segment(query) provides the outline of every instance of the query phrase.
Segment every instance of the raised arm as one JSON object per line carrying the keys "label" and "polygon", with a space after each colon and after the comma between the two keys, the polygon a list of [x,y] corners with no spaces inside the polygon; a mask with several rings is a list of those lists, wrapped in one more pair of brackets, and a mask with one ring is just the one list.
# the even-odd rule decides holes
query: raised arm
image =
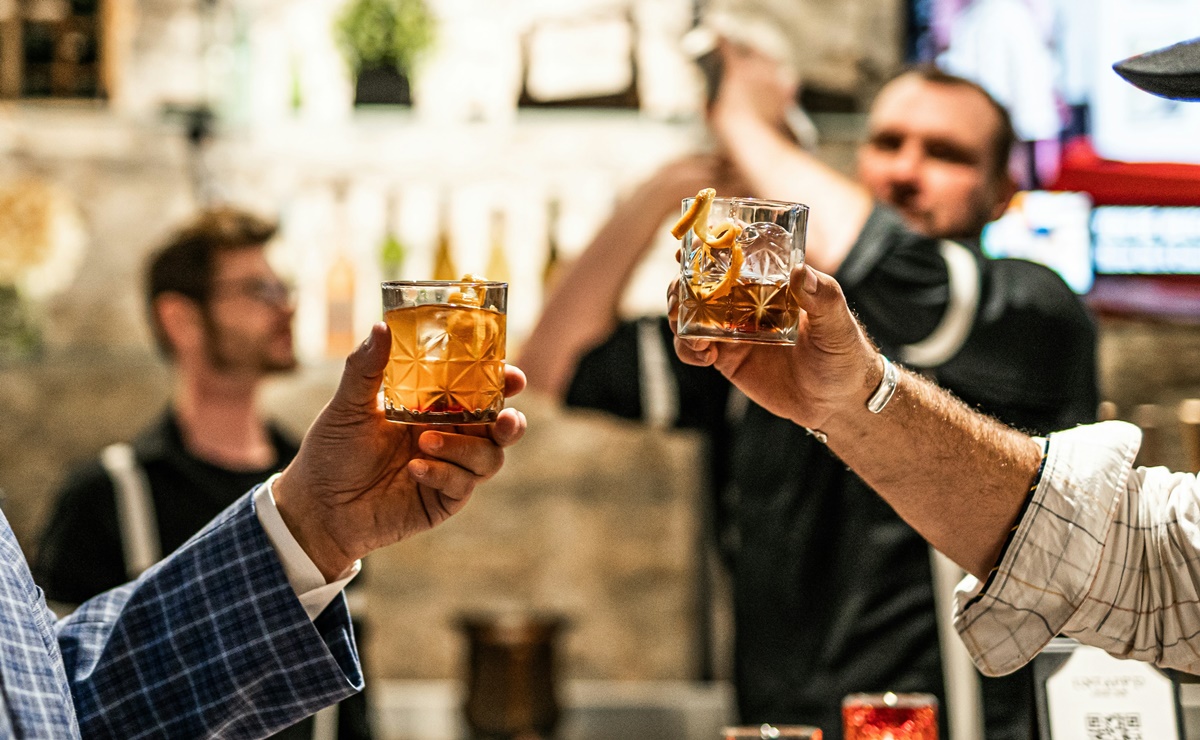
{"label": "raised arm", "polygon": [[701,188],[716,185],[728,192],[734,185],[726,164],[713,155],[694,155],[669,163],[620,202],[586,249],[563,276],[548,299],[540,319],[524,345],[517,363],[525,371],[530,388],[561,400],[564,396],[579,358],[610,335],[616,327],[619,302],[632,273],[654,243],[667,218],[678,214],[682,198],[695,195]]}
{"label": "raised arm", "polygon": [[[825,422],[830,448],[876,491],[883,492],[889,504],[931,544],[982,581],[997,562],[1010,529],[1016,521],[1041,461],[1042,447],[1032,439],[969,408],[941,388],[919,376],[900,369],[897,389],[889,407],[879,414],[869,412],[864,395]],[[878,369],[870,377],[880,377]]]}
{"label": "raised arm", "polygon": [[972,410],[924,378],[899,370],[896,393],[880,414],[869,411],[866,404],[884,377],[884,360],[848,310],[839,285],[833,279],[808,267],[793,272],[792,288],[806,313],[805,330],[794,348],[676,340],[677,353],[689,364],[712,365],[759,405],[802,426],[825,433],[830,448],[935,547],[976,576],[983,578],[996,562],[1041,462],[1041,447],[1034,440]]}
{"label": "raised arm", "polygon": [[[376,323],[367,340],[348,356],[338,390],[308,430],[297,455],[273,484],[274,499],[285,525],[328,582],[332,582],[358,559],[376,550],[437,526],[466,506],[476,486],[494,476],[504,464],[504,448],[521,439],[527,423],[522,413],[511,407],[503,409],[493,424],[455,427],[397,424],[386,420],[380,390],[391,347],[391,334],[386,324]],[[525,377],[518,368],[505,366],[505,397],[516,395],[526,386]]]}
{"label": "raised arm", "polygon": [[808,229],[807,261],[826,273],[835,273],[849,252],[871,211],[873,200],[866,189],[796,145],[783,134],[782,121],[795,90],[784,82],[776,62],[750,49],[722,41],[721,50],[724,61],[724,74],[717,98],[710,110],[710,124],[725,151],[757,197],[803,203],[811,207]]}
{"label": "raised arm", "polygon": [[[90,600],[54,628],[83,737],[265,737],[362,688],[363,679],[345,600],[337,595],[314,619],[308,612],[292,570],[317,570],[311,593],[341,586],[355,571],[355,561],[374,550],[432,528],[464,508],[477,485],[491,478],[503,465],[505,447],[521,439],[527,422],[518,410],[507,407],[492,425],[433,428],[387,422],[379,391],[391,344],[388,327],[381,322],[348,358],[338,390],[308,430],[299,453],[272,485],[242,498],[170,556],[146,571],[138,580]],[[273,536],[259,513],[272,504],[294,542]],[[518,393],[525,384],[519,369],[507,367],[505,395]],[[40,627],[53,623],[43,606]],[[32,579],[24,588],[33,594]]]}

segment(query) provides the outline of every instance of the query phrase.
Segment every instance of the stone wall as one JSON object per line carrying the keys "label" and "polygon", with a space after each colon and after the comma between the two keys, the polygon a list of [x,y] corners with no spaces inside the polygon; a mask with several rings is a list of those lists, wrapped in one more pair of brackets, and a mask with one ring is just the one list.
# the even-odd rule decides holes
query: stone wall
{"label": "stone wall", "polygon": [[462,664],[464,642],[452,622],[462,612],[528,610],[566,615],[570,626],[563,635],[567,675],[582,678],[637,679],[681,679],[697,677],[696,548],[698,537],[696,505],[700,465],[694,440],[582,414],[564,414],[535,399],[524,399],[531,433],[511,454],[504,472],[477,492],[469,508],[447,526],[376,554],[366,563],[371,635],[368,659],[391,676],[436,677],[455,675]]}
{"label": "stone wall", "polygon": [[154,355],[143,319],[139,275],[141,261],[154,239],[191,208],[175,135],[131,128],[98,111],[33,111],[0,113],[0,183],[31,176],[53,183],[65,191],[79,213],[87,236],[83,256],[69,288],[45,300],[25,305],[42,336],[42,351],[29,357],[0,357],[0,488],[5,494],[5,511],[24,546],[31,547],[50,502],[50,495],[69,461],[90,457],[105,444],[128,437],[158,411],[169,390],[169,377]]}
{"label": "stone wall", "polygon": [[1174,469],[1189,470],[1189,457],[1184,448],[1176,418],[1179,402],[1189,398],[1200,398],[1200,327],[1186,323],[1169,323],[1128,318],[1104,318],[1100,320],[1099,369],[1101,398],[1116,404],[1117,418],[1138,422],[1138,406],[1149,405],[1157,430],[1144,463],[1166,465]]}

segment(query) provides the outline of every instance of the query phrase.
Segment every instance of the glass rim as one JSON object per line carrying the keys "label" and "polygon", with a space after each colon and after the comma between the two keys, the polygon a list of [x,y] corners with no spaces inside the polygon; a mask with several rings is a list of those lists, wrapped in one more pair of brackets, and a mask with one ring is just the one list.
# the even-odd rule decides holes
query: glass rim
{"label": "glass rim", "polygon": [[500,281],[481,281],[445,280],[393,280],[380,282],[381,288],[419,287],[430,288],[466,286],[480,286],[491,289],[508,287],[509,283]]}
{"label": "glass rim", "polygon": [[[807,212],[810,207],[804,203],[747,197],[715,197],[712,202],[748,205],[752,207],[784,208],[785,209],[797,208]],[[688,196],[683,199],[684,208],[690,208],[690,205],[696,200],[696,196]]]}
{"label": "glass rim", "polygon": [[722,728],[722,734],[749,732],[761,733],[764,726],[783,732],[803,731],[810,732],[818,730],[816,726],[804,725],[776,724],[766,723],[755,725],[744,725],[726,726]]}
{"label": "glass rim", "polygon": [[[938,707],[938,701],[934,694],[919,692],[882,692],[880,693],[858,693],[847,695],[842,701],[843,708],[857,703],[875,707],[908,709],[929,706]],[[889,695],[896,698],[893,703],[888,703],[886,699]]]}

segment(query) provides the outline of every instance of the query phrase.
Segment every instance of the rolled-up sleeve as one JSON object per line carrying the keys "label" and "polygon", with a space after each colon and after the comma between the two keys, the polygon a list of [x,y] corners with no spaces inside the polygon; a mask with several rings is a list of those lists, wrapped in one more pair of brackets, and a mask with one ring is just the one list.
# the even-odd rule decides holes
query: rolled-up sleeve
{"label": "rolled-up sleeve", "polygon": [[970,576],[959,584],[953,621],[973,659],[983,673],[994,676],[1009,673],[1028,663],[1056,634],[1069,633],[1093,644],[1082,625],[1114,610],[1112,605],[1097,605],[1096,598],[1112,599],[1111,588],[1119,595],[1137,586],[1122,579],[1147,579],[1141,562],[1128,562],[1129,546],[1114,542],[1119,513],[1139,514],[1126,491],[1140,439],[1140,430],[1124,422],[1107,422],[1050,435],[1043,475],[996,570],[983,585]]}

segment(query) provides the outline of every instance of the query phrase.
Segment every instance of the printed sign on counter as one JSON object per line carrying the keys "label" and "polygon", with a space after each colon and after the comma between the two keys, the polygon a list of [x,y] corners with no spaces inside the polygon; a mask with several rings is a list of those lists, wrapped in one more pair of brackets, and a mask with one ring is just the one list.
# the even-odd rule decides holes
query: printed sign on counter
{"label": "printed sign on counter", "polygon": [[1079,645],[1056,673],[1046,681],[1046,696],[1051,740],[1180,740],[1175,691],[1171,680],[1146,663],[1115,658],[1096,648]]}

